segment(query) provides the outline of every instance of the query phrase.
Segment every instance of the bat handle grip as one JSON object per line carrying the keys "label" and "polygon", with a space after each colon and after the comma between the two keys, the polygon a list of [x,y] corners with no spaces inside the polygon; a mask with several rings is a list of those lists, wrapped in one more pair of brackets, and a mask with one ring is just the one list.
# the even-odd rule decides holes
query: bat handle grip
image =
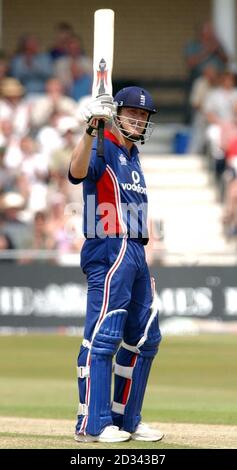
{"label": "bat handle grip", "polygon": [[104,157],[104,126],[105,124],[103,120],[101,119],[100,118],[98,126],[97,141],[97,157],[101,157],[100,158]]}

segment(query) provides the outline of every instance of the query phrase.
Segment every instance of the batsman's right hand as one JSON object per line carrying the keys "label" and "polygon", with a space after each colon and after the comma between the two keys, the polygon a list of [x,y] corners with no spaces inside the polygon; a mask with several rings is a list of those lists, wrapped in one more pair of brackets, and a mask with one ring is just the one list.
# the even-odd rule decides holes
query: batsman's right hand
{"label": "batsman's right hand", "polygon": [[81,120],[85,122],[88,126],[88,128],[91,127],[96,131],[98,126],[98,121],[103,120],[106,122],[112,119],[116,111],[116,106],[113,100],[113,96],[105,95],[106,94],[96,97],[98,98],[93,99],[86,105],[84,109],[81,110]]}

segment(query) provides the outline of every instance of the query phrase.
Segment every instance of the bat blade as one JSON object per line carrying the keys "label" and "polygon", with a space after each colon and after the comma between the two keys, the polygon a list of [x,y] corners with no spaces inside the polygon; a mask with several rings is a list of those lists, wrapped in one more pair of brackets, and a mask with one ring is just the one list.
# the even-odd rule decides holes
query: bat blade
{"label": "bat blade", "polygon": [[93,77],[92,96],[96,97],[102,94],[107,94],[112,95],[112,73],[113,63],[114,41],[114,11],[110,9],[100,9],[95,11],[94,18],[94,41],[93,64]]}
{"label": "bat blade", "polygon": [[[103,94],[107,94],[112,96],[112,74],[113,62],[114,40],[114,11],[110,9],[100,9],[95,11],[94,18],[94,40],[93,63],[93,77],[92,96],[97,97]],[[98,127],[98,133],[97,156],[102,158],[104,155],[104,121],[100,119]]]}

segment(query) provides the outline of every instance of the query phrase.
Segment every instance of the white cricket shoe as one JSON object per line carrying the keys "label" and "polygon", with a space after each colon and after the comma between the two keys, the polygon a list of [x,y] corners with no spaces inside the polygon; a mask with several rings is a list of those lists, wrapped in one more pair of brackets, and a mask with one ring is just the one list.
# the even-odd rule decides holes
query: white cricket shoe
{"label": "white cricket shoe", "polygon": [[83,435],[85,434],[76,434],[74,439],[78,442],[82,442],[86,443],[91,442],[109,442],[107,443],[116,442],[121,442],[130,440],[131,434],[125,431],[121,430],[116,426],[112,425],[109,426],[105,427],[105,428],[100,434],[95,436],[89,434]]}
{"label": "white cricket shoe", "polygon": [[164,435],[161,431],[154,429],[150,428],[147,424],[141,422],[137,427],[134,433],[131,433],[131,439],[137,441],[158,441],[162,439]]}

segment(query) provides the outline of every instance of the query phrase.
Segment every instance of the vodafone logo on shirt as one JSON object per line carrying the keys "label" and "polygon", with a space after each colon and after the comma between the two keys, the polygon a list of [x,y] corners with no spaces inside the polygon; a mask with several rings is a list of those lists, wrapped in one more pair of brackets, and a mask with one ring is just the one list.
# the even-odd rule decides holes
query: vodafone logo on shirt
{"label": "vodafone logo on shirt", "polygon": [[141,194],[145,194],[147,193],[147,189],[146,188],[141,186],[140,183],[140,176],[138,172],[136,171],[132,171],[132,175],[133,183],[121,183],[123,189],[129,191],[133,191],[137,192]]}
{"label": "vodafone logo on shirt", "polygon": [[137,184],[140,182],[140,176],[138,172],[136,171],[132,171],[132,178],[134,183]]}

